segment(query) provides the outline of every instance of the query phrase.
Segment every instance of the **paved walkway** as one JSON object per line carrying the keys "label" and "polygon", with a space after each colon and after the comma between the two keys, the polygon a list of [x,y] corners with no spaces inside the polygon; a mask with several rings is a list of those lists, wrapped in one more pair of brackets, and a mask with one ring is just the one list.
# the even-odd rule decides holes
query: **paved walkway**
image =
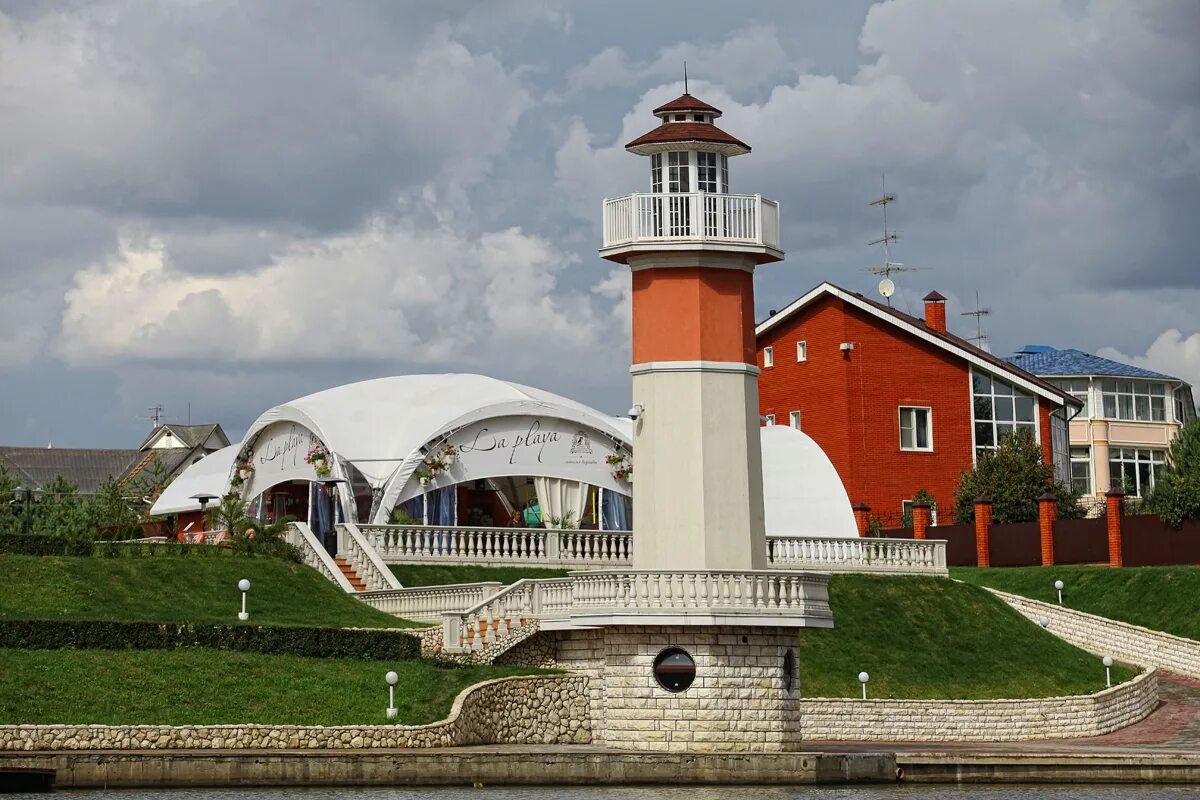
{"label": "paved walkway", "polygon": [[1018,742],[966,742],[962,743],[898,742],[826,742],[804,741],[804,750],[824,752],[869,752],[981,754],[1068,754],[1072,755],[1093,754],[1133,755],[1138,754],[1200,754],[1200,680],[1159,672],[1159,691],[1162,705],[1141,722],[1106,735],[1083,739],[1071,739]]}

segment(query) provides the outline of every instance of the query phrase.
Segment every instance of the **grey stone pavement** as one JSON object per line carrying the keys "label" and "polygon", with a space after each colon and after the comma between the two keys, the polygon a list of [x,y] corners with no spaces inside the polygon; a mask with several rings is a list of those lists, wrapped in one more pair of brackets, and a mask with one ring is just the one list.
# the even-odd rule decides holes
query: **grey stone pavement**
{"label": "grey stone pavement", "polygon": [[964,755],[1088,755],[1160,755],[1177,754],[1200,755],[1200,680],[1159,672],[1160,707],[1139,723],[1100,737],[1024,742],[965,742],[961,743],[925,742],[826,742],[804,741],[804,750],[816,752],[859,752],[940,753]]}

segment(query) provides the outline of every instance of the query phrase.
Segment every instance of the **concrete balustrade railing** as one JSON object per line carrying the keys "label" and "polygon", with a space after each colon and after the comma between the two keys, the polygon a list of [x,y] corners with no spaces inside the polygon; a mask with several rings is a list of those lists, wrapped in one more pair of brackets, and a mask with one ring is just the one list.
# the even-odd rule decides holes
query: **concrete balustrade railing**
{"label": "concrete balustrade railing", "polygon": [[461,612],[449,612],[443,615],[443,649],[448,652],[482,651],[519,632],[529,623],[566,618],[571,607],[573,578],[555,579],[523,579]]}
{"label": "concrete balustrade railing", "polygon": [[440,623],[447,612],[459,612],[475,606],[499,593],[504,587],[500,582],[480,582],[476,583],[394,589],[361,592],[356,595],[357,599],[377,609],[396,616],[416,621]]}
{"label": "concrete balustrade railing", "polygon": [[835,572],[863,572],[948,575],[946,556],[946,541],[874,538],[855,538],[773,537],[768,540],[769,562],[776,567],[794,566],[811,570]]}
{"label": "concrete balustrade railing", "polygon": [[354,589],[338,567],[333,559],[312,532],[308,525],[302,522],[292,522],[284,534],[284,539],[298,549],[305,564],[315,569],[347,592],[353,593]]}
{"label": "concrete balustrade railing", "polygon": [[[359,525],[359,529],[386,563],[429,563],[533,566],[548,568],[611,569],[632,566],[632,534],[628,531],[592,531],[561,529]],[[769,537],[768,542],[768,562],[774,567],[837,572],[870,572],[946,575],[946,541],[872,538]]]}
{"label": "concrete balustrade railing", "polygon": [[403,588],[401,584],[380,557],[377,550],[363,535],[354,523],[343,523],[336,526],[338,554],[350,565],[365,584],[368,591],[372,591]]}

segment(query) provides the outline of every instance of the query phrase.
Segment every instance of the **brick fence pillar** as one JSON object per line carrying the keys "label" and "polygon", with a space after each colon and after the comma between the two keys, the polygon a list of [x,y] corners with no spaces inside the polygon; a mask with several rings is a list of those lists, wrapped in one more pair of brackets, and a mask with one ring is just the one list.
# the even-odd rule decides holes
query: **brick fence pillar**
{"label": "brick fence pillar", "polygon": [[1038,497],[1040,538],[1041,546],[1041,566],[1049,566],[1054,564],[1054,527],[1057,517],[1057,497],[1048,491]]}
{"label": "brick fence pillar", "polygon": [[975,533],[977,557],[977,567],[990,567],[990,550],[989,545],[990,529],[992,522],[993,504],[990,498],[976,498],[974,503],[975,513]]}
{"label": "brick fence pillar", "polygon": [[869,519],[870,507],[865,504],[859,503],[852,507],[859,537],[866,537],[869,530]]}
{"label": "brick fence pillar", "polygon": [[917,501],[912,504],[912,518],[914,539],[923,540],[927,538],[927,531],[930,525],[931,519],[931,505],[926,502]]}
{"label": "brick fence pillar", "polygon": [[1122,542],[1122,525],[1124,492],[1118,488],[1114,488],[1106,493],[1106,513],[1109,561],[1110,566],[1117,567],[1123,566]]}

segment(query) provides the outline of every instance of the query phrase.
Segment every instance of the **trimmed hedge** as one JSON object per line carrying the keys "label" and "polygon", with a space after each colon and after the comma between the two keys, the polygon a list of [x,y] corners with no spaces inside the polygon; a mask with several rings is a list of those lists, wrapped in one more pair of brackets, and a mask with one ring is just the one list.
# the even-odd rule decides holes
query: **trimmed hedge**
{"label": "trimmed hedge", "polygon": [[45,535],[40,534],[0,533],[0,553],[35,556],[91,556],[93,552],[93,541],[89,538]]}
{"label": "trimmed hedge", "polygon": [[417,660],[420,656],[420,641],[416,636],[391,629],[366,629],[233,625],[195,625],[175,623],[35,620],[0,620],[0,648],[33,649],[166,650],[191,647],[325,658],[347,657],[374,660]]}

